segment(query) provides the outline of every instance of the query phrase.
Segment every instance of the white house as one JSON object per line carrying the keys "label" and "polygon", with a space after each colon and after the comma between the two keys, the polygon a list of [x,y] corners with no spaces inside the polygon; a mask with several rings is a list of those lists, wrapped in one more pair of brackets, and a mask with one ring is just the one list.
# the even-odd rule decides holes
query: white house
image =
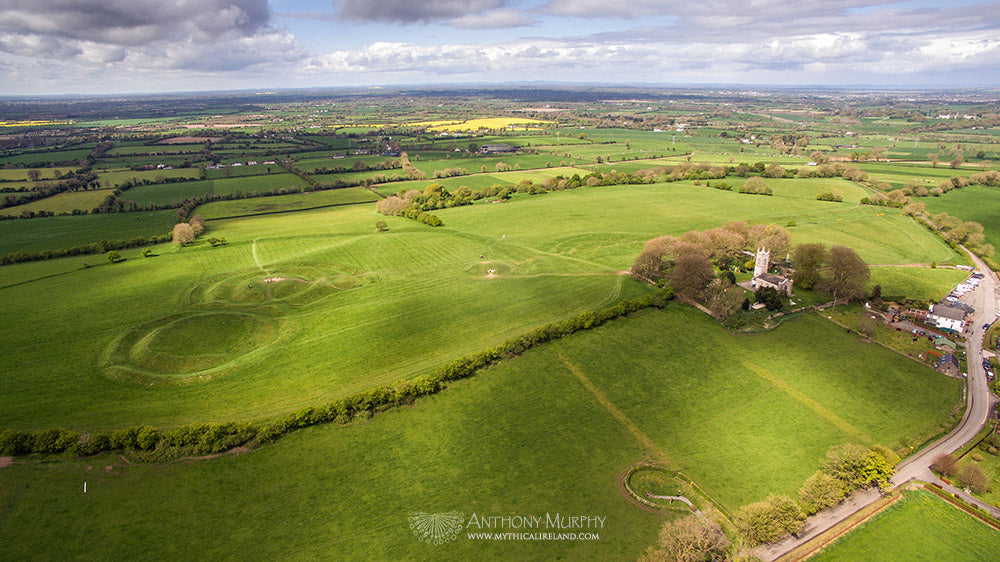
{"label": "white house", "polygon": [[931,305],[930,311],[927,316],[927,323],[935,326],[943,330],[947,330],[956,333],[961,333],[964,329],[966,325],[965,319],[966,313],[960,309],[940,304]]}

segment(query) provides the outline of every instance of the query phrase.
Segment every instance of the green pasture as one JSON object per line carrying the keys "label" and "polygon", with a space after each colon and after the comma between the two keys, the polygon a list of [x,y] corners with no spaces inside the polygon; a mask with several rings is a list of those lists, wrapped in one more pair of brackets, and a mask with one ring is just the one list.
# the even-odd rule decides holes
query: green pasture
{"label": "green pasture", "polygon": [[993,244],[996,248],[1000,248],[1000,189],[983,186],[968,186],[961,189],[951,191],[939,197],[921,198],[917,200],[926,203],[928,213],[933,214],[944,212],[967,221],[974,221],[983,225],[987,243]]}
{"label": "green pasture", "polygon": [[275,161],[275,163],[266,165],[262,164],[237,166],[228,166],[222,169],[204,169],[204,178],[213,180],[234,177],[240,177],[284,173],[285,171],[281,164]]}
{"label": "green pasture", "polygon": [[[20,464],[0,470],[0,505],[6,506],[0,533],[0,553],[8,560],[38,556],[143,558],[154,540],[158,558],[226,557],[237,551],[245,559],[305,558],[370,559],[502,559],[535,560],[570,559],[633,560],[655,540],[666,514],[644,510],[627,500],[618,484],[622,473],[647,454],[639,442],[600,406],[572,374],[562,370],[540,372],[530,354],[418,402],[344,427],[332,424],[299,431],[250,454],[159,465],[127,465],[113,455],[54,463]],[[596,515],[607,519],[597,541],[476,541],[463,534],[448,544],[430,545],[416,540],[407,519],[414,512],[441,513],[458,510],[466,522],[474,515]]]}
{"label": "green pasture", "polygon": [[411,158],[411,164],[416,168],[424,172],[428,177],[432,177],[435,171],[450,168],[464,168],[470,173],[482,172],[484,166],[487,173],[497,172],[497,164],[507,164],[510,170],[524,169],[522,170],[545,168],[550,166],[559,166],[561,160],[566,160],[569,165],[577,163],[572,157],[566,158],[543,154],[504,154],[469,158],[461,157],[430,160],[422,159],[418,161]]}
{"label": "green pasture", "polygon": [[731,510],[774,493],[794,495],[807,477],[817,469],[829,446],[841,443],[881,444],[894,449],[919,445],[950,423],[949,414],[961,399],[961,384],[881,347],[859,341],[857,337],[813,314],[784,324],[772,332],[755,335],[731,335],[705,314],[680,304],[561,340],[539,353],[534,371],[545,374],[567,369],[581,371],[605,397],[665,453],[670,461]]}
{"label": "green pasture", "polygon": [[187,163],[193,164],[195,168],[201,166],[204,160],[200,153],[192,155],[176,154],[150,155],[142,154],[119,156],[106,156],[101,158],[96,162],[95,167],[109,169],[131,168],[135,167],[142,168],[159,164],[176,168],[181,168]]}
{"label": "green pasture", "polygon": [[[103,214],[72,216],[62,216],[0,221],[0,255],[16,252],[34,252],[59,249],[106,240],[125,240],[169,233],[176,222],[176,213],[172,210],[150,212]],[[5,269],[0,267],[0,285],[5,284]],[[82,258],[91,261],[101,257],[87,256]]]}
{"label": "green pasture", "polygon": [[123,146],[117,146],[106,153],[113,156],[148,155],[177,154],[182,153],[201,153],[205,145],[199,144],[157,144],[155,145]]}
{"label": "green pasture", "polygon": [[882,285],[882,295],[886,297],[892,297],[904,296],[910,299],[936,301],[941,299],[959,283],[968,277],[968,272],[954,269],[940,268],[872,267],[869,285],[869,291],[875,284]]}
{"label": "green pasture", "polygon": [[113,191],[109,189],[102,189],[60,193],[53,196],[8,208],[0,209],[0,214],[16,216],[25,211],[31,211],[35,212],[42,211],[52,212],[56,214],[68,214],[75,210],[89,211],[99,206]]}
{"label": "green pasture", "polygon": [[85,158],[93,151],[93,145],[89,148],[84,149],[66,150],[40,151],[28,152],[12,156],[0,157],[0,166],[5,164],[34,166],[49,163],[55,163],[74,162],[80,159]]}
{"label": "green pasture", "polygon": [[380,198],[366,188],[349,188],[284,195],[207,203],[198,207],[195,212],[207,220],[227,217],[295,211],[317,207],[373,202]]}
{"label": "green pasture", "polygon": [[438,178],[426,180],[414,180],[381,184],[375,187],[380,193],[386,196],[396,194],[402,190],[416,189],[421,191],[431,184],[439,184],[452,191],[464,186],[474,191],[498,185],[513,185],[526,180],[539,184],[550,178],[558,176],[571,177],[575,174],[583,176],[591,172],[583,168],[565,167],[555,167],[541,169],[501,172],[473,173],[466,175],[447,178]]}
{"label": "green pasture", "polygon": [[811,559],[819,562],[869,560],[891,561],[940,560],[976,562],[994,558],[1000,547],[1000,532],[926,491],[906,491],[903,498],[824,549]]}
{"label": "green pasture", "polygon": [[[157,258],[140,258],[141,249],[123,251],[125,263],[82,270],[4,289],[0,317],[13,318],[26,308],[34,311],[31,323],[9,322],[1,329],[9,344],[23,351],[8,358],[0,391],[10,398],[0,415],[0,427],[42,427],[107,428],[148,423],[165,427],[210,420],[262,419],[420,374],[463,355],[473,353],[547,323],[649,291],[643,286],[604,265],[475,233],[445,228],[433,229],[406,219],[376,215],[373,205],[354,205],[323,210],[210,222],[206,236],[226,237],[227,245],[215,249],[202,242],[183,249],[165,247]],[[184,346],[163,353],[163,327],[194,314],[215,314],[214,330],[229,330],[224,320],[234,311],[253,315],[268,344],[247,353],[220,352],[220,357],[183,361]],[[390,231],[377,233],[374,224],[386,219]],[[133,213],[107,217],[147,217],[154,213]],[[67,341],[74,341],[72,354],[63,350]],[[0,287],[8,284],[0,268]],[[18,279],[32,277],[19,269]]]}
{"label": "green pasture", "polygon": [[[28,175],[29,169],[23,168],[14,168],[6,169],[0,168],[0,179],[4,182],[23,182],[33,184],[29,179]],[[61,175],[65,173],[73,170],[73,168],[67,168],[35,168],[41,173],[40,180],[54,180],[56,171]],[[5,183],[0,183],[0,188],[5,187],[11,187]]]}
{"label": "green pasture", "polygon": [[111,187],[115,187],[130,180],[139,182],[143,181],[158,182],[162,181],[162,178],[198,178],[202,176],[201,168],[175,168],[171,169],[149,170],[138,171],[134,170],[103,170],[97,173],[104,186]]}
{"label": "green pasture", "polygon": [[256,191],[268,191],[288,187],[302,187],[306,183],[297,175],[286,173],[255,176],[148,185],[138,186],[125,191],[119,198],[138,203],[141,207],[149,203],[162,205],[192,197],[213,194],[225,194],[238,192],[249,193]]}
{"label": "green pasture", "polygon": [[859,168],[867,172],[871,181],[887,182],[895,188],[902,188],[912,179],[916,179],[919,185],[928,189],[935,187],[944,180],[955,176],[968,177],[972,171],[951,169],[946,165],[941,165],[937,167],[914,165],[868,164],[860,164]]}
{"label": "green pasture", "polygon": [[[869,192],[852,182],[838,178],[810,178],[798,179],[767,179],[766,182],[776,196],[807,199],[815,200],[818,195],[826,193],[840,192],[845,200],[841,203],[835,202],[826,202],[832,205],[846,205],[859,202],[862,198],[870,196]],[[745,181],[741,178],[728,178],[724,180],[736,189]]]}
{"label": "green pasture", "polygon": [[[794,243],[819,242],[852,246],[867,261],[874,264],[954,262],[960,259],[944,242],[896,210],[780,196],[764,197],[719,190],[686,182],[663,184],[582,188],[534,196],[518,195],[508,203],[496,205],[477,205],[436,211],[448,228],[472,232],[495,239],[505,236],[506,244],[521,244],[618,269],[628,268],[646,240],[666,234],[678,235],[692,229],[703,230],[735,220],[784,225],[793,220],[797,226],[789,228]],[[539,217],[544,217],[544,227],[539,228]]]}

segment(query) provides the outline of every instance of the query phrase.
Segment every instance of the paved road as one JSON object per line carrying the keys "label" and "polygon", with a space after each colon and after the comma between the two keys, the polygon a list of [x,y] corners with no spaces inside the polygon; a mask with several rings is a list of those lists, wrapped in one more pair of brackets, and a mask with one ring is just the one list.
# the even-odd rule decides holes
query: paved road
{"label": "paved road", "polygon": [[[976,310],[972,318],[973,328],[967,336],[968,391],[966,411],[959,425],[944,437],[906,459],[897,466],[897,472],[892,481],[893,486],[900,486],[911,480],[918,480],[943,484],[930,470],[930,466],[937,456],[955,451],[974,437],[985,424],[991,407],[996,400],[989,391],[987,377],[982,365],[983,354],[982,345],[984,333],[983,324],[996,320],[1000,283],[995,273],[981,260],[969,252],[979,271],[986,275],[978,287],[962,299]],[[755,553],[766,562],[772,561],[812,539],[878,499],[879,494],[871,489],[856,494],[840,505],[809,518],[799,538],[791,537],[777,544],[759,548]]]}
{"label": "paved road", "polygon": [[974,437],[985,424],[993,399],[988,387],[988,381],[982,365],[983,357],[982,343],[985,332],[983,324],[996,320],[998,280],[996,275],[978,257],[971,255],[977,267],[985,276],[979,286],[964,299],[977,311],[972,316],[973,327],[967,336],[967,355],[968,377],[967,408],[964,416],[959,425],[946,436],[916,454],[909,457],[897,466],[897,473],[891,482],[897,486],[913,479],[928,481],[934,477],[929,468],[937,456],[955,451]]}

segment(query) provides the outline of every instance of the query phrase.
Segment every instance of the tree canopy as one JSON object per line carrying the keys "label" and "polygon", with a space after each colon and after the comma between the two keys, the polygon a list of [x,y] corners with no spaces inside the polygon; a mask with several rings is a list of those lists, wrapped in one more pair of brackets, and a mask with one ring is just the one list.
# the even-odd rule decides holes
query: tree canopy
{"label": "tree canopy", "polygon": [[835,300],[839,298],[856,299],[863,299],[866,295],[865,289],[870,277],[870,272],[867,265],[854,250],[845,246],[834,246],[830,249],[826,264],[825,273],[820,288],[832,294]]}

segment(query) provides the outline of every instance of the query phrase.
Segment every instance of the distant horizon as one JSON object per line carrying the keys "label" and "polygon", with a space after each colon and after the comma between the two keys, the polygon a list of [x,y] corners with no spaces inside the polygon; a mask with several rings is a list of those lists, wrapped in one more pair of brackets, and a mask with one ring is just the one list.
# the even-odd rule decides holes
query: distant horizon
{"label": "distant horizon", "polygon": [[1000,88],[1000,0],[953,0],[943,6],[930,0],[841,0],[823,3],[782,0],[715,0],[709,1],[641,0],[614,6],[595,0],[208,0],[193,4],[180,0],[133,0],[125,3],[79,0],[69,4],[6,0],[0,11],[0,96],[116,95],[397,85],[537,82],[641,84],[754,85],[872,88]]}
{"label": "distant horizon", "polygon": [[30,94],[0,94],[0,100],[77,100],[119,98],[143,98],[242,95],[316,94],[346,92],[377,95],[381,92],[389,93],[409,90],[436,91],[489,90],[493,89],[499,92],[525,90],[585,90],[664,91],[690,90],[695,92],[718,91],[735,94],[756,90],[780,92],[846,92],[863,94],[894,93],[996,93],[1000,96],[1000,85],[964,86],[951,86],[920,84],[916,85],[812,84],[672,83],[605,82],[542,81],[522,82],[509,81],[505,82],[483,82],[401,83],[386,84],[292,87],[256,87],[223,89],[140,91],[124,91],[100,93],[73,92]]}

